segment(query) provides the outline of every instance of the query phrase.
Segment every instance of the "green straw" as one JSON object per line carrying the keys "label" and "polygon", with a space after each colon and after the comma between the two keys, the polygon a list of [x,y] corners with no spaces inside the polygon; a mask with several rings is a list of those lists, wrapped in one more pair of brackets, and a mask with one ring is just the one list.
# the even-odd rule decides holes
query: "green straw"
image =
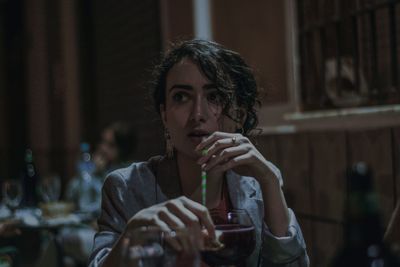
{"label": "green straw", "polygon": [[[206,171],[202,170],[201,172],[202,184],[201,182],[202,190],[202,203],[205,207],[206,206],[206,202],[207,184],[207,175]],[[207,149],[205,149],[201,151],[203,156],[207,155]]]}

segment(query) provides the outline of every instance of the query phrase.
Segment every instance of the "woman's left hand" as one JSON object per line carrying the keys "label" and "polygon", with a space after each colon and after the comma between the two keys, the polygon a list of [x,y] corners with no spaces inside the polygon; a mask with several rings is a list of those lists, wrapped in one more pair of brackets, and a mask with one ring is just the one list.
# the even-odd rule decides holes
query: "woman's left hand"
{"label": "woman's left hand", "polygon": [[264,182],[271,177],[277,178],[279,171],[271,162],[267,161],[259,151],[255,147],[248,138],[240,134],[220,132],[214,132],[214,133],[201,142],[196,148],[199,153],[205,149],[207,149],[207,153],[198,160],[198,164],[200,164],[205,171],[222,172],[232,169],[237,173],[241,175],[254,177],[260,182]]}

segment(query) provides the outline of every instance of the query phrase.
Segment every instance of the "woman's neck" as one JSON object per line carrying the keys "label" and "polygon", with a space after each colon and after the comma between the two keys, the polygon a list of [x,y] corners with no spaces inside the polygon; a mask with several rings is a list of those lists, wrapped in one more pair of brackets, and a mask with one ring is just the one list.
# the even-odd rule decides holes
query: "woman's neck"
{"label": "woman's neck", "polygon": [[[193,200],[197,202],[201,203],[201,166],[197,164],[196,160],[177,153],[177,162],[180,179],[182,190],[184,195]],[[221,198],[223,177],[223,173],[207,173],[207,208],[213,208],[219,204]]]}
{"label": "woman's neck", "polygon": [[196,160],[190,158],[183,155],[179,153],[177,153],[177,163],[180,180],[184,196],[190,196],[200,184],[201,182],[201,169],[200,165],[197,164]]}

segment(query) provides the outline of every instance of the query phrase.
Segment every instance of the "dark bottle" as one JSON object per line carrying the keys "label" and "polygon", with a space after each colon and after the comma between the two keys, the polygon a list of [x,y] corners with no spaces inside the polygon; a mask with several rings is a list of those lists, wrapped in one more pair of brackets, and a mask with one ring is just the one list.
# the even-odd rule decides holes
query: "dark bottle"
{"label": "dark bottle", "polygon": [[361,162],[353,165],[347,175],[347,186],[348,194],[345,208],[344,229],[344,245],[334,259],[331,265],[333,267],[376,267],[380,266],[385,267],[400,266],[400,264],[383,243],[383,230],[377,194],[374,190],[372,172],[365,163]]}
{"label": "dark bottle", "polygon": [[26,149],[25,154],[24,161],[24,165],[22,173],[23,179],[23,192],[24,190],[23,205],[26,206],[37,206],[39,198],[37,192],[37,188],[39,181],[39,176],[36,169],[33,158],[33,154],[31,149]]}

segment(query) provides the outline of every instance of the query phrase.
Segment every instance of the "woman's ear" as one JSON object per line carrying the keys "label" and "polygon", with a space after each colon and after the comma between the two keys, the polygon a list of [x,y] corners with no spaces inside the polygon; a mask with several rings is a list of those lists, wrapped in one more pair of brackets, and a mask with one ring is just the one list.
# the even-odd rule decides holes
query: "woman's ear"
{"label": "woman's ear", "polygon": [[165,106],[164,104],[160,104],[160,109],[159,107],[161,117],[164,127],[166,126],[166,120],[167,122],[166,115]]}

